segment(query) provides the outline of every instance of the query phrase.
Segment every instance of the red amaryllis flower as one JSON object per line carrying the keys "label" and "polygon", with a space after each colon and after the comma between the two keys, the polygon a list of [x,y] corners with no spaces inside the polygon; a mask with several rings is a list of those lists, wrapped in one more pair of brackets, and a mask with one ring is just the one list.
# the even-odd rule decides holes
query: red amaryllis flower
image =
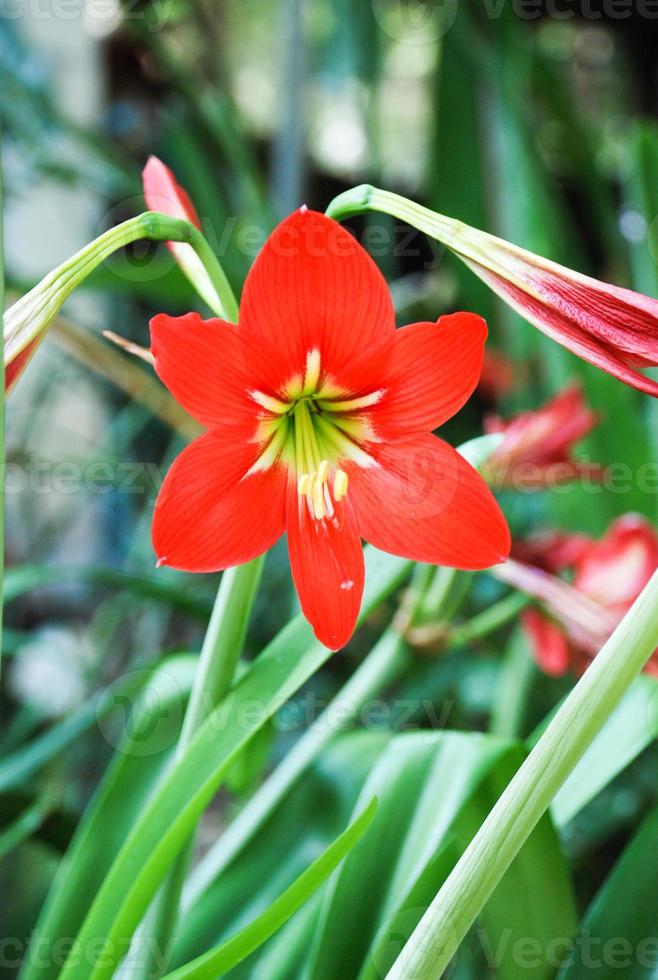
{"label": "red amaryllis flower", "polygon": [[243,291],[238,327],[218,319],[206,321],[194,314],[178,318],[156,315],[150,329],[157,372],[174,396],[208,431],[186,448],[170,468],[156,503],[152,537],[159,562],[192,571],[215,571],[246,562],[269,548],[286,530],[293,576],[303,610],[321,642],[336,650],[350,638],[360,606],[364,575],[361,536],[380,549],[411,559],[475,570],[505,560],[510,546],[508,527],[485,482],[456,451],[430,433],[460,409],[477,384],[487,330],[483,319],[464,312],[396,330],[390,293],[375,264],[347,231],[323,215],[302,209],[278,225],[252,266]]}
{"label": "red amaryllis flower", "polygon": [[521,413],[506,421],[497,416],[490,416],[485,419],[485,430],[490,433],[504,433],[504,439],[487,462],[487,476],[493,484],[498,486],[531,487],[557,485],[581,476],[591,479],[600,478],[602,472],[601,467],[577,461],[571,455],[573,446],[593,428],[598,418],[586,405],[579,385],[572,384],[538,410]]}
{"label": "red amaryllis flower", "polygon": [[[638,515],[629,514],[617,519],[599,542],[582,536],[564,534],[540,536],[523,543],[520,550],[515,544],[514,553],[538,566],[555,571],[568,570],[571,575],[571,585],[538,567],[511,562],[501,572],[505,580],[542,599],[552,618],[539,609],[525,611],[522,620],[538,663],[548,674],[559,675],[570,669],[580,672],[598,651],[636,599],[658,566],[658,532],[646,519]],[[658,651],[646,669],[658,675]]]}

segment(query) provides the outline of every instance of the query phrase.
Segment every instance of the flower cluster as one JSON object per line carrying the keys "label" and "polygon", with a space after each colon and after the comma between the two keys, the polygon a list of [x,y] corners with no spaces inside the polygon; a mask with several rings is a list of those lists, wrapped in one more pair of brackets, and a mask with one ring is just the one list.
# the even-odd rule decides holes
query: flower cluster
{"label": "flower cluster", "polygon": [[[641,515],[629,514],[615,520],[601,540],[593,540],[584,535],[560,533],[536,536],[514,546],[515,561],[506,570],[506,579],[542,599],[550,615],[542,609],[532,608],[523,613],[523,623],[537,662],[546,673],[559,676],[570,670],[581,673],[626,613],[658,567],[658,530]],[[649,663],[647,669],[658,675],[658,656]],[[569,582],[556,579],[556,573],[568,573]]]}

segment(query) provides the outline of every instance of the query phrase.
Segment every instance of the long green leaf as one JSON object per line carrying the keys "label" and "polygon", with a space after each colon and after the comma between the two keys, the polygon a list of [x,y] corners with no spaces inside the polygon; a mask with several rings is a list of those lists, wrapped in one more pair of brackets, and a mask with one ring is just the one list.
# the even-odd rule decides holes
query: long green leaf
{"label": "long green leaf", "polygon": [[376,808],[376,798],[371,802],[340,837],[317,859],[304,872],[261,916],[234,936],[213,950],[167,975],[168,980],[210,980],[230,970],[266,941],[304,904],[359,841],[372,821]]}
{"label": "long green leaf", "polygon": [[[78,953],[67,958],[61,977],[99,980],[110,976],[127,951],[132,935],[166,872],[198,819],[221,783],[227,770],[251,737],[330,656],[330,652],[315,640],[306,621],[299,617],[288,625],[269,646],[202,726],[184,754],[168,771],[136,822],[108,872],[78,935],[77,951],[88,949],[102,937],[105,946],[97,961],[91,965]],[[361,620],[402,580],[410,564],[368,549],[367,584],[361,615]]]}
{"label": "long green leaf", "polygon": [[48,815],[51,804],[47,796],[42,796],[22,812],[14,822],[0,832],[0,861],[16,847],[35,833],[40,827]]}
{"label": "long green leaf", "polygon": [[[362,799],[375,792],[379,799],[379,809],[369,836],[348,859],[326,894],[309,975],[312,980],[327,980],[336,976],[358,976],[360,980],[376,980],[386,973],[434,895],[525,755],[519,744],[471,733],[439,732],[398,735],[384,751],[362,791]],[[512,954],[516,941],[530,937],[542,944],[554,934],[575,929],[571,888],[556,836],[548,820],[543,821],[483,913],[479,935],[482,963],[495,951],[499,956],[499,980],[513,980],[516,974]],[[509,911],[509,899],[532,877],[537,891]],[[546,980],[549,974],[544,963],[528,978]]]}
{"label": "long green leaf", "polygon": [[658,809],[653,809],[621,857],[585,915],[578,934],[570,944],[567,963],[559,974],[558,980],[588,980],[594,975],[600,980],[654,980],[658,966],[656,936],[658,928],[658,876],[656,872],[656,855],[658,851]]}
{"label": "long green leaf", "polygon": [[27,780],[95,724],[104,724],[109,715],[122,705],[132,701],[150,676],[150,670],[130,672],[126,677],[98,694],[61,721],[53,725],[42,734],[0,760],[0,792]]}
{"label": "long green leaf", "polygon": [[658,680],[648,675],[643,675],[637,679],[622,702],[610,716],[602,729],[553,800],[552,812],[557,824],[562,827],[578,813],[637,757],[649,745],[655,740],[658,733]]}
{"label": "long green leaf", "polygon": [[[90,804],[70,848],[58,870],[37,926],[32,949],[41,952],[33,958],[29,950],[21,976],[54,980],[61,965],[55,954],[58,938],[75,936],[115,856],[121,847],[140,811],[168,763],[180,731],[185,703],[192,685],[197,659],[191,655],[168,659],[155,670],[138,693],[123,686],[115,689],[116,707],[126,712],[126,730],[117,747],[117,753]],[[105,732],[103,716],[98,718]]]}
{"label": "long green leaf", "polygon": [[[186,909],[177,927],[172,963],[178,967],[228,938],[264,912],[349,823],[365,781],[392,736],[390,731],[357,729],[338,736],[313,759],[303,778],[292,784],[249,839],[249,846],[239,851]],[[310,944],[318,911],[317,895],[311,903],[312,913],[308,905],[267,944],[230,974],[232,980],[242,980],[255,974],[272,976],[261,964],[278,958],[272,949],[285,942],[285,935],[299,933],[298,917],[305,920],[306,947]],[[296,958],[286,954],[285,961],[289,963]]]}

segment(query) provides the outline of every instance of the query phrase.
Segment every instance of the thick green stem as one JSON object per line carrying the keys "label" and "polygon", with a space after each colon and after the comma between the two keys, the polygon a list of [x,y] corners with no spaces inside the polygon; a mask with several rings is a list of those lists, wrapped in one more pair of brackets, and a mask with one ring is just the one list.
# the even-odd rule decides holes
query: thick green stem
{"label": "thick green stem", "polygon": [[567,777],[644,666],[658,645],[658,574],[656,572],[634,605],[564,703],[487,818],[423,917],[388,974],[388,980],[439,980],[472,924]]}
{"label": "thick green stem", "polygon": [[98,265],[120,248],[139,240],[172,241],[189,245],[198,258],[207,288],[203,288],[203,297],[217,314],[233,321],[237,320],[237,303],[222,268],[201,232],[188,222],[153,212],[146,212],[110,229],[56,268],[20,299],[4,315],[4,365],[9,364],[28,347],[38,344],[72,291],[85,280]]}
{"label": "thick green stem", "polygon": [[397,194],[368,185],[360,185],[337,196],[330,204],[326,211],[329,216],[339,221],[357,214],[374,211],[386,214],[406,223],[443,244],[467,263],[473,263],[499,275],[503,274],[507,280],[528,291],[527,285],[516,274],[512,265],[501,266],[501,255],[515,250],[515,246],[457,220],[429,209]]}
{"label": "thick green stem", "polygon": [[[226,571],[222,577],[201,652],[199,664],[176,751],[177,758],[182,755],[194,735],[210,713],[229,691],[243,646],[250,615],[262,573],[264,555],[249,563]],[[135,941],[134,967],[130,971],[132,977],[152,978],[161,975],[166,966],[180,906],[180,897],[192,854],[194,842],[191,838],[178,857],[149,910]]]}
{"label": "thick green stem", "polygon": [[229,569],[223,574],[201,651],[199,666],[186,713],[177,749],[178,755],[182,754],[192,737],[208,715],[225,695],[232,684],[236,666],[242,650],[251,611],[263,570],[264,555],[244,565]]}

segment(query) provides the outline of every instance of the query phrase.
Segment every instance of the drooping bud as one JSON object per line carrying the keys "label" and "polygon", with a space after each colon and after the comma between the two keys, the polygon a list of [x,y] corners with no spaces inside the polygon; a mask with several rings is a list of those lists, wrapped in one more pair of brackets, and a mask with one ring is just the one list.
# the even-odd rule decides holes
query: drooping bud
{"label": "drooping bud", "polygon": [[[147,205],[150,210],[186,220],[201,231],[201,223],[196,210],[187,192],[178,184],[172,171],[160,160],[154,156],[150,156],[142,174],[144,197]],[[226,316],[222,303],[203,263],[191,245],[182,242],[168,241],[167,246],[174,256],[181,270],[197,292],[215,314],[222,317]]]}
{"label": "drooping bud", "polygon": [[579,273],[454,219],[434,212],[398,195],[363,184],[339,195],[326,210],[329,216],[340,219],[366,211],[380,211],[399,219],[440,242],[457,256],[510,306],[541,331],[580,357],[639,390],[658,398],[658,383],[636,368],[658,366],[658,301],[628,289],[605,283]]}

